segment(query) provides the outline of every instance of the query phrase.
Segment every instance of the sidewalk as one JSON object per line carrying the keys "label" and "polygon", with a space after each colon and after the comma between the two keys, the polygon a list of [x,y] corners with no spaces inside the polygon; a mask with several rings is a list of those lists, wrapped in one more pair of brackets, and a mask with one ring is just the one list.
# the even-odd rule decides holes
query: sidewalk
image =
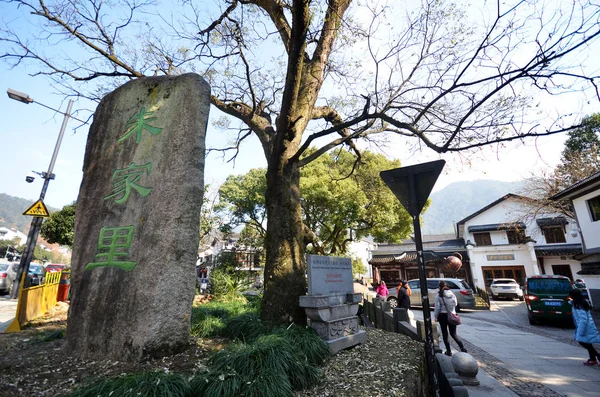
{"label": "sidewalk", "polygon": [[0,333],[5,331],[8,326],[9,326],[15,317],[18,300],[14,299],[2,299],[0,302]]}
{"label": "sidewalk", "polygon": [[[506,326],[490,323],[476,319],[471,319],[467,316],[462,316],[464,325],[460,326],[459,334],[467,343],[469,351],[478,361],[481,369],[496,379],[504,387],[520,396],[541,396],[598,397],[600,393],[600,366],[586,367],[581,364],[588,359],[587,351],[572,341],[561,341]],[[478,395],[470,391],[470,396]]]}

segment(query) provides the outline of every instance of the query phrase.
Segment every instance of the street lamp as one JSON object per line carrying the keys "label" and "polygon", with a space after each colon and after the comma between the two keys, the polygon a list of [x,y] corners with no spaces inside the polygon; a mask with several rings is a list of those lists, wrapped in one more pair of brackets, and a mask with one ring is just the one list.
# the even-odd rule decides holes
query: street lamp
{"label": "street lamp", "polygon": [[[54,178],[53,170],[64,133],[71,111],[73,100],[69,99],[66,111],[64,113],[58,110],[54,109],[35,101],[26,94],[8,88],[7,93],[10,98],[27,104],[35,102],[42,106],[64,115],[64,117],[59,134],[50,163],[47,173],[41,173],[44,183],[40,195],[40,201],[44,199],[50,180]],[[24,251],[22,254],[16,278],[15,277],[11,298],[14,299],[18,297],[22,279],[27,275],[39,234],[43,220],[43,217],[33,216]]]}

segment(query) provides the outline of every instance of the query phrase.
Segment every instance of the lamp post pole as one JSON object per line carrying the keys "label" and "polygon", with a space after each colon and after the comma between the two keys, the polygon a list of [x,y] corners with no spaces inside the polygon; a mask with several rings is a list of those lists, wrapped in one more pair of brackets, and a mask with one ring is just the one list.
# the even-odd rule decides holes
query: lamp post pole
{"label": "lamp post pole", "polygon": [[[19,296],[19,291],[29,270],[29,265],[33,257],[33,255],[43,220],[43,217],[34,217],[31,224],[24,251],[22,254],[16,278],[15,278],[11,295],[13,300]],[[73,100],[69,100],[61,127],[49,166],[48,171],[42,174],[44,182],[40,195],[40,200],[44,200],[50,180],[54,178],[53,170],[62,141],[68,120],[70,116]],[[15,97],[10,95],[18,92],[10,90],[8,92],[10,98],[26,103],[31,103],[35,101],[27,96]]]}

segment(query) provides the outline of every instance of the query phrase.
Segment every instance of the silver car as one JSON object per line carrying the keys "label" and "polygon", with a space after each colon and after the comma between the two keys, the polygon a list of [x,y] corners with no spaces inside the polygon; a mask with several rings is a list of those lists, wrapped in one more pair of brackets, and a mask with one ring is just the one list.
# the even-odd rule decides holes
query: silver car
{"label": "silver car", "polygon": [[17,263],[0,263],[0,292],[12,293],[12,290],[14,281],[16,277],[17,271],[19,264]]}
{"label": "silver car", "polygon": [[490,285],[490,289],[492,297],[495,300],[499,298],[508,298],[512,299],[517,298],[522,301],[524,300],[524,295],[523,291],[518,283],[513,279],[493,279]]}
{"label": "silver car", "polygon": [[[427,286],[430,305],[432,307],[434,306],[436,295],[439,291],[438,287],[441,280],[445,281],[450,289],[455,295],[457,299],[458,305],[456,309],[459,311],[462,309],[472,309],[476,307],[476,301],[471,287],[462,279],[448,278],[427,278]],[[408,280],[408,284],[412,292],[410,298],[411,306],[422,306],[422,297],[419,279]]]}

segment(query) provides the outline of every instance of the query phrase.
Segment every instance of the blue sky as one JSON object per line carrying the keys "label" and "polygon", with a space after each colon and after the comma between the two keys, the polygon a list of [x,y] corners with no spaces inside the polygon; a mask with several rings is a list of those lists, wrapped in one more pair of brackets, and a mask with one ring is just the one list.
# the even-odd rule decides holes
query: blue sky
{"label": "blue sky", "polygon": [[[26,93],[38,102],[65,111],[67,103],[66,99],[55,91],[42,76],[32,77],[28,75],[37,71],[32,64],[11,69],[7,64],[0,61],[0,112],[3,122],[0,131],[0,143],[2,163],[0,170],[0,192],[34,201],[39,197],[42,184],[41,178],[37,177],[33,183],[26,183],[25,176],[31,171],[46,171],[54,148],[63,116],[36,104],[27,105],[7,98],[6,90],[10,88]],[[547,171],[555,166],[559,159],[565,135],[557,136],[507,144],[501,147],[489,148],[469,154],[452,154],[441,156],[448,162],[436,185],[436,190],[458,180],[493,179],[510,181],[529,177],[534,172]],[[49,206],[60,208],[76,200],[82,176],[82,169],[88,126],[72,131],[79,123],[71,119],[67,128],[54,171],[56,179],[50,182],[45,202]],[[253,137],[242,149],[234,165],[214,155],[209,156],[206,163],[205,182],[216,185],[231,174],[245,173],[251,168],[265,166],[265,160],[257,140]],[[404,166],[440,158],[440,156],[426,149],[422,152],[408,153],[401,141],[392,139],[390,147],[386,154],[390,157],[399,158]],[[209,123],[207,146],[225,145],[226,141]],[[0,14],[3,21],[17,16],[13,6],[0,3]],[[87,108],[90,104],[81,101],[74,103],[74,109]],[[561,98],[562,102],[546,103],[548,107],[559,107],[568,102]],[[211,108],[211,118],[218,116],[216,109]]]}

